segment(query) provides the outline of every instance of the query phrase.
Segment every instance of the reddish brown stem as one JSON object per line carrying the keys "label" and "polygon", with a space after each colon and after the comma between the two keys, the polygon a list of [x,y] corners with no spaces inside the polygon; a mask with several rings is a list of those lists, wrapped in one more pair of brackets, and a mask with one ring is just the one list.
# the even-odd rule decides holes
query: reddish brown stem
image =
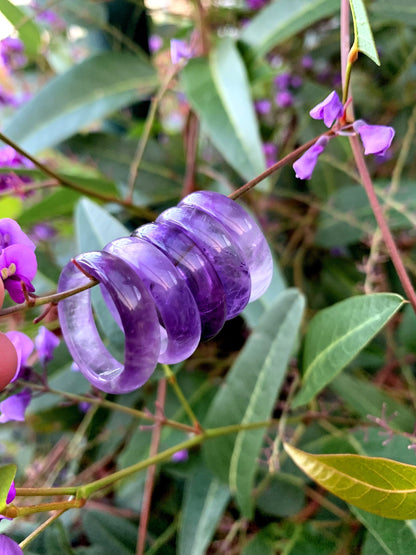
{"label": "reddish brown stem", "polygon": [[351,136],[350,141],[355,160],[363,185],[365,189],[373,212],[392,261],[397,273],[406,295],[416,314],[416,295],[412,284],[406,270],[394,240],[384,216],[383,210],[379,202],[369,173],[365,162],[360,144],[357,136]]}

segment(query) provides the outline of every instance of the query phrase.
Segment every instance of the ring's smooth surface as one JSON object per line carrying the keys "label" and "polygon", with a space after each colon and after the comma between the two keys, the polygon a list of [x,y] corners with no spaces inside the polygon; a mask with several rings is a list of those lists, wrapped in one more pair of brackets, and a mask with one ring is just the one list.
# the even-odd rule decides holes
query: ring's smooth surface
{"label": "ring's smooth surface", "polygon": [[[75,259],[79,266],[103,285],[110,296],[119,315],[125,336],[125,359],[123,364],[114,358],[105,347],[96,328],[91,307],[90,289],[66,298],[58,303],[59,318],[63,334],[70,353],[82,373],[94,386],[108,393],[125,393],[137,389],[147,381],[155,369],[160,349],[160,329],[154,301],[135,271],[128,263],[112,254],[103,251],[80,254]],[[59,292],[83,286],[89,282],[88,278],[70,261],[62,271],[58,285]]]}

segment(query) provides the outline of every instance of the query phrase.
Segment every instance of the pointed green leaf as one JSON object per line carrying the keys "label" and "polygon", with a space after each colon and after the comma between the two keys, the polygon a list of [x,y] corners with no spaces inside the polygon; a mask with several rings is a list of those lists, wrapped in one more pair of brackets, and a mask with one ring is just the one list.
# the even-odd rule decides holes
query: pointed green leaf
{"label": "pointed green leaf", "polygon": [[100,119],[125,106],[149,96],[156,86],[157,78],[155,71],[146,59],[123,52],[106,52],[92,57],[73,67],[69,71],[54,78],[35,96],[26,104],[8,121],[4,133],[28,151],[35,153],[57,144],[91,123]]}
{"label": "pointed green leaf", "polygon": [[19,37],[24,44],[26,53],[30,56],[34,56],[38,53],[41,41],[40,31],[34,22],[17,6],[8,0],[0,0],[0,12],[17,30]]}
{"label": "pointed green leaf", "polygon": [[[7,498],[11,485],[16,473],[16,465],[12,464],[8,464],[0,467],[0,508],[5,507]],[[1,509],[0,512],[1,515]]]}
{"label": "pointed green leaf", "polygon": [[198,115],[206,132],[217,149],[234,170],[245,180],[250,180],[265,170],[265,161],[256,117],[252,99],[250,95],[250,87],[245,67],[241,57],[234,43],[230,40],[223,40],[211,51],[209,60],[201,58],[190,60],[182,73],[182,83],[189,102]]}
{"label": "pointed green leaf", "polygon": [[376,542],[377,548],[374,549],[374,553],[378,555],[385,553],[389,555],[407,555],[412,553],[416,553],[416,522],[413,520],[407,520],[403,522],[396,520],[383,518],[358,508],[351,506],[351,510],[357,518],[367,529]]}
{"label": "pointed green leaf", "polygon": [[404,304],[404,299],[398,295],[387,293],[378,293],[369,295],[351,297],[319,312],[311,321],[305,339],[305,344],[303,360],[303,386],[293,403],[293,407],[297,407],[308,402],[342,370],[365,346],[399,309]]}
{"label": "pointed green leaf", "polygon": [[386,518],[402,520],[416,518],[416,466],[406,464],[379,457],[368,457],[350,454],[332,455],[313,455],[302,451],[290,445],[284,444],[285,450],[296,464],[312,479],[332,493],[350,504],[369,512]]}
{"label": "pointed green leaf", "polygon": [[229,500],[230,494],[228,487],[222,483],[209,472],[206,469],[202,468],[193,474],[188,483],[185,493],[182,516],[179,531],[179,542],[178,551],[179,555],[204,555],[227,504]]}
{"label": "pointed green leaf", "polygon": [[380,64],[379,59],[371,28],[369,23],[365,5],[363,0],[350,0],[350,4],[353,17],[355,41],[359,51],[366,55],[379,66]]}
{"label": "pointed green leaf", "polygon": [[[289,359],[296,340],[304,306],[304,297],[296,290],[290,289],[283,292],[262,317],[227,376],[224,386],[219,390],[210,407],[207,418],[206,427],[210,428],[235,424],[247,424],[267,420],[270,416],[284,377]],[[244,515],[251,517],[253,506],[251,495],[264,433],[264,428],[259,430],[241,431],[236,434],[210,440],[203,447],[203,452],[210,469],[224,481],[228,481],[232,492],[236,494],[237,501]]]}
{"label": "pointed green leaf", "polygon": [[256,15],[242,31],[241,40],[252,48],[258,56],[262,56],[281,43],[320,20],[335,14],[339,11],[339,0],[281,0],[271,3]]}

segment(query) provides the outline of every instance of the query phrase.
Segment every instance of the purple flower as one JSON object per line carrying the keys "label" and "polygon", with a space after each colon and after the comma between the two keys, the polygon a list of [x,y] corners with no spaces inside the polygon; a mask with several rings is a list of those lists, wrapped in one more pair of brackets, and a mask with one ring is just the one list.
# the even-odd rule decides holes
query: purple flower
{"label": "purple flower", "polygon": [[29,246],[22,244],[13,244],[3,249],[0,253],[0,276],[4,283],[4,287],[8,292],[13,301],[20,303],[25,302],[25,296],[22,287],[22,282],[25,286],[28,292],[32,292],[35,290],[31,281],[35,276],[37,269],[37,264],[36,257],[33,251]]}
{"label": "purple flower", "polygon": [[47,241],[54,238],[57,233],[56,229],[48,223],[39,223],[35,224],[31,230],[31,236],[38,240],[43,241]]}
{"label": "purple flower", "polygon": [[323,119],[325,125],[329,128],[332,126],[333,122],[341,116],[343,112],[343,106],[336,92],[332,91],[324,100],[313,108],[310,112],[310,116],[314,119]]}
{"label": "purple flower", "polygon": [[276,94],[275,101],[277,106],[281,108],[286,108],[292,106],[294,100],[292,95],[289,91],[283,90],[284,91],[280,91]]}
{"label": "purple flower", "polygon": [[31,398],[31,394],[30,389],[23,389],[20,393],[10,396],[0,403],[0,423],[5,423],[11,421],[16,421],[23,422],[25,418],[25,412],[30,402]]}
{"label": "purple flower", "polygon": [[53,352],[55,348],[59,345],[60,341],[58,337],[44,326],[41,326],[37,335],[35,339],[35,343],[38,354],[40,360],[43,365],[47,362],[53,359]]}
{"label": "purple flower", "polygon": [[11,381],[15,381],[20,375],[26,364],[28,358],[32,352],[34,348],[34,343],[27,335],[22,332],[18,331],[10,331],[5,334],[15,347],[17,355],[18,361],[17,370],[15,375]]}
{"label": "purple flower", "polygon": [[11,69],[16,69],[26,64],[27,60],[26,56],[24,54],[24,44],[20,39],[11,37],[7,37],[0,41],[0,57],[5,67]]}
{"label": "purple flower", "polygon": [[266,99],[260,99],[262,100],[255,101],[254,105],[256,110],[258,114],[262,115],[266,115],[267,114],[271,111],[271,107],[272,105],[270,100]]}
{"label": "purple flower", "polygon": [[292,78],[290,73],[286,72],[278,75],[274,78],[274,82],[277,88],[283,90],[285,90],[290,86],[291,82],[291,78]]}
{"label": "purple flower", "polygon": [[329,138],[325,136],[319,138],[317,142],[302,155],[293,165],[295,172],[297,178],[302,179],[310,179],[319,156],[324,150],[329,140]]}
{"label": "purple flower", "polygon": [[384,156],[384,155],[390,146],[395,134],[395,131],[392,127],[379,125],[370,125],[362,120],[357,120],[353,125],[354,130],[359,134],[363,143],[365,155],[372,154],[380,156]]}
{"label": "purple flower", "polygon": [[23,555],[23,551],[22,550],[16,542],[10,538],[4,535],[0,535],[0,555]]}
{"label": "purple flower", "polygon": [[8,494],[6,500],[6,504],[9,504],[14,500],[16,496],[16,492],[15,483],[16,482],[12,481]]}
{"label": "purple flower", "polygon": [[257,10],[261,8],[266,4],[268,0],[246,0],[248,8],[252,10]]}
{"label": "purple flower", "polygon": [[291,78],[291,82],[290,83],[293,88],[298,88],[302,86],[303,82],[303,78],[297,75],[293,75]]}
{"label": "purple flower", "polygon": [[15,244],[24,245],[28,246],[33,252],[36,247],[35,245],[23,231],[17,222],[10,218],[4,218],[0,220],[0,250]]}
{"label": "purple flower", "polygon": [[174,65],[178,64],[180,61],[189,59],[193,56],[193,52],[189,44],[181,40],[177,39],[172,39],[170,44],[171,60]]}
{"label": "purple flower", "polygon": [[150,36],[149,41],[149,48],[151,53],[154,53],[160,50],[163,44],[163,42],[162,38],[158,35],[154,34]]}
{"label": "purple flower", "polygon": [[309,70],[313,68],[314,64],[314,59],[309,55],[305,55],[301,60],[301,65],[304,69]]}
{"label": "purple flower", "polygon": [[188,450],[187,449],[183,449],[173,454],[171,458],[172,462],[177,462],[175,463],[181,462],[185,462],[188,460],[189,456]]}
{"label": "purple flower", "polygon": [[277,147],[274,143],[267,142],[263,144],[263,151],[265,155],[266,161],[266,165],[268,168],[275,164],[277,161]]}

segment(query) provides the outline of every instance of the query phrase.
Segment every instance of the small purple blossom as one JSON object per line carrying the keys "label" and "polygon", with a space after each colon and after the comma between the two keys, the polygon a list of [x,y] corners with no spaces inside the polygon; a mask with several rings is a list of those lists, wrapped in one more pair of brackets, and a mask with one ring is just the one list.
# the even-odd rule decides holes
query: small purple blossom
{"label": "small purple blossom", "polygon": [[60,342],[59,338],[55,334],[49,330],[45,326],[41,326],[37,335],[35,339],[35,343],[41,364],[46,365],[44,364],[48,362],[53,359],[53,352]]}
{"label": "small purple blossom", "polygon": [[311,178],[314,169],[317,162],[319,156],[324,150],[329,140],[329,138],[325,136],[319,138],[317,142],[302,155],[293,165],[295,172],[297,178],[306,180]]}
{"label": "small purple blossom", "polygon": [[30,389],[23,389],[20,393],[10,396],[0,403],[0,423],[5,423],[11,421],[16,421],[23,422],[25,418],[25,412],[30,402],[31,398],[31,393]]}
{"label": "small purple blossom", "polygon": [[4,535],[0,535],[0,555],[23,555],[23,552],[19,545],[13,540],[7,536]]}
{"label": "small purple blossom", "polygon": [[189,453],[187,449],[183,449],[179,451],[178,451],[172,455],[171,460],[171,461],[176,463],[181,462],[185,462],[187,461],[189,457]]}
{"label": "small purple blossom", "polygon": [[336,91],[332,91],[324,100],[313,108],[310,112],[310,116],[314,119],[322,119],[326,127],[330,128],[335,120],[342,116],[343,110],[343,106],[341,101]]}
{"label": "small purple blossom", "polygon": [[158,35],[154,34],[150,36],[149,41],[149,48],[151,53],[154,53],[158,51],[162,48],[163,44],[163,39]]}
{"label": "small purple blossom", "polygon": [[287,108],[291,106],[292,106],[294,101],[293,96],[290,92],[286,90],[282,90],[277,93],[275,99],[276,105],[281,108]]}
{"label": "small purple blossom", "polygon": [[268,0],[246,0],[248,8],[252,10],[258,10],[262,8],[263,6],[267,4]]}
{"label": "small purple blossom", "polygon": [[258,100],[254,103],[257,113],[261,115],[267,115],[271,110],[272,104],[270,100],[268,99],[260,99],[262,100]]}
{"label": "small purple blossom", "polygon": [[301,87],[303,83],[303,78],[297,75],[293,75],[291,78],[290,84],[292,88],[296,88],[294,89]]}
{"label": "small purple blossom", "polygon": [[25,296],[23,292],[22,283],[28,292],[33,292],[35,289],[31,282],[36,275],[37,267],[37,262],[36,257],[32,249],[26,245],[20,244],[13,244],[3,249],[0,253],[0,278],[3,280],[5,288],[14,302],[21,303],[25,301]]}
{"label": "small purple blossom", "polygon": [[286,90],[290,86],[292,77],[290,73],[286,72],[278,75],[274,78],[274,82],[277,88],[281,90]]}
{"label": "small purple blossom", "polygon": [[373,154],[383,157],[390,146],[395,134],[395,131],[392,127],[379,125],[370,125],[362,120],[357,120],[353,125],[354,130],[359,134],[363,143],[365,155]]}
{"label": "small purple blossom", "polygon": [[54,238],[57,234],[56,229],[51,225],[44,222],[42,223],[35,224],[31,230],[31,236],[35,238],[36,240],[41,241],[47,241]]}
{"label": "small purple blossom", "polygon": [[277,146],[274,144],[270,142],[265,142],[267,143],[263,143],[263,150],[266,160],[266,164],[267,168],[271,167],[273,165],[277,162]]}
{"label": "small purple blossom", "polygon": [[22,332],[13,330],[8,332],[5,334],[12,343],[16,350],[18,361],[17,370],[15,375],[11,381],[15,381],[20,375],[23,369],[25,368],[27,360],[33,351],[34,347],[34,343],[27,335]]}
{"label": "small purple blossom", "polygon": [[172,39],[170,43],[170,48],[172,64],[176,65],[183,60],[188,60],[193,56],[193,52],[191,46],[187,43],[181,40],[177,39]]}
{"label": "small purple blossom", "polygon": [[16,482],[12,481],[8,494],[6,500],[6,504],[9,504],[14,500],[16,496],[16,492],[15,483]]}
{"label": "small purple blossom", "polygon": [[26,64],[27,60],[26,56],[24,54],[24,45],[22,41],[18,38],[10,37],[6,37],[0,41],[0,57],[5,67],[9,69],[16,69],[21,67]]}
{"label": "small purple blossom", "polygon": [[301,61],[301,65],[305,70],[309,70],[313,68],[314,64],[314,60],[310,55],[306,55],[302,57]]}

